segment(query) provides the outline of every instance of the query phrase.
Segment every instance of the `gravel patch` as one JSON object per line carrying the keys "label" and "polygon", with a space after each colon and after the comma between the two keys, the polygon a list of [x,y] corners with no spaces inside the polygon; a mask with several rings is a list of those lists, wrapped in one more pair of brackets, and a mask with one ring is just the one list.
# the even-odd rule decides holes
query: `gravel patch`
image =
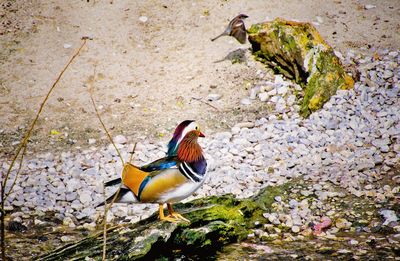
{"label": "gravel patch", "polygon": [[[381,216],[380,223],[372,225],[373,219],[368,220],[364,227],[370,230],[376,227],[391,227],[399,240],[400,229],[396,212],[382,206],[399,199],[400,175],[391,175],[393,168],[399,168],[400,150],[400,85],[399,52],[384,50],[373,55],[366,55],[350,50],[345,57],[344,64],[356,64],[361,78],[350,91],[339,90],[322,109],[312,114],[307,120],[299,116],[296,96],[302,96],[301,87],[288,81],[279,76],[271,77],[258,72],[260,79],[249,91],[249,96],[242,99],[241,104],[264,103],[270,109],[268,114],[254,122],[238,123],[228,131],[213,134],[200,141],[207,158],[209,176],[202,188],[186,201],[199,197],[232,193],[241,198],[252,196],[264,187],[284,184],[292,180],[301,180],[307,185],[291,188],[292,197],[275,197],[276,211],[264,215],[272,227],[264,227],[260,237],[276,239],[278,224],[290,228],[290,233],[300,236],[305,233],[310,233],[310,223],[319,224],[324,216],[332,220],[328,234],[322,230],[322,235],[330,237],[339,231],[355,229],[354,221],[357,213],[349,217],[335,210],[336,202],[345,202],[346,195],[369,200],[378,210],[370,210],[372,216]],[[28,160],[24,164],[22,173],[6,205],[9,211],[14,210],[11,216],[12,220],[21,221],[51,210],[67,226],[71,227],[81,224],[88,230],[94,230],[94,222],[102,215],[103,209],[93,208],[104,199],[104,193],[110,195],[114,189],[103,191],[103,182],[119,176],[122,170],[122,164],[113,146],[95,147],[96,140],[90,139],[88,143],[94,146],[76,153],[64,152],[59,155],[47,153]],[[157,206],[152,204],[119,205],[115,204],[107,218],[134,222],[147,217],[156,211]],[[166,142],[154,143],[142,139],[137,143],[133,164],[141,165],[166,155]],[[128,160],[133,146],[127,137],[119,135],[114,138],[124,160]],[[2,171],[7,170],[9,164],[2,159],[1,165]],[[211,94],[207,100],[219,100],[219,94]],[[350,246],[359,244],[358,240],[349,240]],[[67,242],[73,239],[65,237],[61,240]]]}

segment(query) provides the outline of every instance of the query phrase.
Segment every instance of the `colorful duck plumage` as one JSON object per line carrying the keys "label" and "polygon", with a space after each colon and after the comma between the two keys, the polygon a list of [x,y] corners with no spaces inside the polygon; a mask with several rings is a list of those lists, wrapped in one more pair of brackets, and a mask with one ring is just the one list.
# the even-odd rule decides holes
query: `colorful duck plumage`
{"label": "colorful duck plumage", "polygon": [[[171,203],[178,202],[191,195],[201,186],[205,179],[206,170],[207,164],[200,146],[197,142],[198,137],[204,137],[195,121],[184,121],[177,127],[171,140],[168,145],[168,149],[167,156],[141,167],[138,167],[128,163],[124,167],[122,177],[105,183],[105,186],[110,186],[122,183],[119,195],[117,197],[115,202],[128,203],[160,203],[160,219],[174,222],[180,220],[189,221],[173,211]],[[165,217],[163,211],[163,203],[167,203],[170,215]],[[110,202],[116,194],[107,199],[106,202]]]}
{"label": "colorful duck plumage", "polygon": [[175,130],[173,136],[169,142],[168,144],[168,148],[167,155],[169,156],[173,156],[177,155],[178,147],[178,146],[180,142],[187,133],[187,132],[191,130],[190,128],[187,128],[188,126],[194,122],[195,121],[189,120],[185,120],[178,125]]}

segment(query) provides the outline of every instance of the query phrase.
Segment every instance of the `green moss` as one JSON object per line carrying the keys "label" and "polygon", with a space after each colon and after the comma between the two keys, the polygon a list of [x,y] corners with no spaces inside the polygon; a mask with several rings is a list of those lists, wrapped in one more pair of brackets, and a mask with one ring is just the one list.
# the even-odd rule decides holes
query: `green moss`
{"label": "green moss", "polygon": [[309,76],[307,85],[305,91],[305,95],[301,107],[301,114],[306,117],[311,113],[321,108],[326,101],[328,101],[331,96],[335,94],[338,88],[348,87],[355,83],[353,81],[348,79],[349,77],[342,67],[337,57],[333,55],[333,50],[329,50],[325,51],[321,51],[314,56],[316,67],[313,73]]}
{"label": "green moss", "polygon": [[159,239],[159,235],[155,234],[153,234],[149,236],[144,238],[137,244],[134,245],[136,246],[129,251],[128,252],[127,259],[137,258],[135,259],[137,259],[145,256],[151,249],[154,243],[158,241]]}
{"label": "green moss", "polygon": [[[206,247],[210,245],[211,245],[211,240],[210,240],[206,238],[207,234],[207,232],[202,229],[187,229],[182,232],[179,238],[180,242],[180,243],[185,242],[185,244],[189,246],[202,247]],[[177,239],[174,240],[177,241]]]}
{"label": "green moss", "polygon": [[289,189],[290,183],[286,183],[280,186],[268,187],[267,187],[262,190],[259,195],[256,196],[254,200],[255,200],[256,205],[263,211],[261,212],[270,211],[272,207],[272,205],[275,201],[275,197],[277,196],[281,196],[283,200],[287,197],[287,193],[285,192]]}
{"label": "green moss", "polygon": [[286,51],[291,52],[297,52],[297,50],[298,46],[296,41],[294,37],[289,35],[290,36],[282,36],[282,38],[286,39],[285,44]]}
{"label": "green moss", "polygon": [[248,34],[255,34],[259,32],[262,28],[261,24],[254,24],[248,29],[247,30]]}
{"label": "green moss", "polygon": [[234,226],[226,222],[220,221],[214,221],[203,227],[192,229],[185,229],[180,233],[179,237],[175,237],[174,242],[179,245],[184,245],[188,247],[194,248],[205,249],[209,247],[215,247],[216,244],[223,245],[237,240],[238,235]]}
{"label": "green moss", "polygon": [[[129,227],[115,227],[109,229],[107,241],[107,260],[132,260],[136,259],[151,260],[165,256],[170,256],[174,253],[184,253],[195,256],[210,255],[227,244],[244,240],[255,226],[255,220],[262,224],[266,221],[262,213],[274,211],[273,207],[274,199],[278,195],[285,199],[289,184],[264,188],[258,195],[248,199],[237,199],[232,195],[216,196],[200,199],[184,204],[178,204],[174,205],[175,210],[181,213],[192,222],[182,222],[178,224],[158,221],[157,214],[136,224],[129,225]],[[45,256],[41,260],[68,260],[89,257],[100,259],[102,251],[102,233],[98,233],[86,239],[54,251]]]}

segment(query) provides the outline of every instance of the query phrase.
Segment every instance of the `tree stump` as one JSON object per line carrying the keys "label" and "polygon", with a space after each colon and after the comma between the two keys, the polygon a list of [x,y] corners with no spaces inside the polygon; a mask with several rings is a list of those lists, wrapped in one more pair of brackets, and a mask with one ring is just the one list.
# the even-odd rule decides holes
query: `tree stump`
{"label": "tree stump", "polygon": [[333,49],[324,40],[313,25],[309,23],[287,21],[279,18],[272,21],[252,25],[248,31],[249,35],[249,40],[252,45],[253,53],[258,60],[272,67],[277,72],[282,74],[286,77],[295,81],[303,87],[305,93],[301,106],[300,114],[305,117],[309,116],[311,112],[318,110],[330,97],[336,93],[337,89],[351,89],[354,85],[354,81],[352,77],[346,73],[339,59],[335,54]]}

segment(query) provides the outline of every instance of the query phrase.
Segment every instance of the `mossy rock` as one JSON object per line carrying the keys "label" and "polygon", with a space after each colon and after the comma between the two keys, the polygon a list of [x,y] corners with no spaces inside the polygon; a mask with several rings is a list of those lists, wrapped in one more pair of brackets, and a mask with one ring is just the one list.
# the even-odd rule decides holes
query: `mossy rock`
{"label": "mossy rock", "polygon": [[266,64],[274,69],[277,73],[281,73],[287,78],[292,79],[303,87],[305,94],[301,106],[301,114],[305,117],[309,116],[312,112],[318,110],[330,97],[336,93],[337,89],[351,89],[354,85],[354,81],[350,75],[346,73],[338,57],[334,54],[334,50],[324,40],[313,25],[309,23],[287,21],[279,18],[272,21],[253,25],[248,31],[249,35],[249,40],[252,45],[252,49],[256,59]]}
{"label": "mossy rock", "polygon": [[[150,260],[177,257],[182,255],[204,260],[213,255],[225,245],[245,240],[257,221],[259,223],[266,222],[262,215],[265,211],[270,211],[275,196],[284,194],[287,189],[287,185],[268,187],[264,189],[256,196],[246,199],[236,199],[232,194],[218,197],[214,196],[195,200],[185,204],[178,204],[173,207],[191,221],[190,223],[171,223],[159,221],[156,214],[144,220],[134,224],[115,226],[108,229],[107,236],[107,260]],[[83,260],[90,258],[101,261],[103,242],[103,235],[101,231],[81,240],[64,246],[40,257],[39,260]]]}

